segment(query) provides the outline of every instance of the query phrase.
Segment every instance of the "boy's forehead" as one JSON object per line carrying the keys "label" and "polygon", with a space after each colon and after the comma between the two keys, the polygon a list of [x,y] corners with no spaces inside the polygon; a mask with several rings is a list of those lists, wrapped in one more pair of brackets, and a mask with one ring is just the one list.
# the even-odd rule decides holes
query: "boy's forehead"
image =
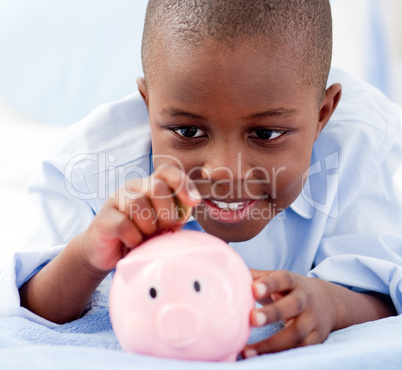
{"label": "boy's forehead", "polygon": [[[159,62],[152,70],[151,82],[148,87],[151,98],[164,105],[167,101],[180,103],[171,107],[179,107],[181,103],[187,103],[191,106],[197,106],[194,112],[200,113],[198,107],[203,103],[209,110],[217,101],[221,102],[220,109],[225,107],[233,113],[236,109],[243,116],[253,113],[265,112],[267,108],[288,108],[288,101],[298,101],[311,94],[306,92],[306,87],[298,77],[297,70],[286,49],[273,45],[268,41],[264,43],[259,40],[252,40],[240,43],[235,48],[229,47],[215,41],[210,41],[198,46],[178,45],[161,54],[158,58]],[[251,109],[240,109],[240,105],[232,103],[241,101],[243,106]]]}
{"label": "boy's forehead", "polygon": [[149,70],[149,79],[152,81],[168,78],[170,74],[176,77],[194,81],[207,80],[210,75],[215,73],[222,80],[248,80],[243,83],[250,83],[262,81],[269,76],[291,75],[295,84],[302,84],[298,74],[299,69],[297,59],[293,58],[290,49],[284,45],[277,44],[268,38],[258,38],[242,40],[230,45],[208,38],[196,46],[187,44],[169,37],[160,41],[154,59],[154,67]]}
{"label": "boy's forehead", "polygon": [[[241,64],[241,71],[253,71],[271,69],[286,70],[292,74],[295,83],[305,88],[307,71],[310,67],[300,56],[298,49],[290,42],[285,42],[274,35],[262,35],[247,37],[241,37],[219,40],[206,33],[200,34],[197,42],[185,40],[173,30],[168,27],[157,33],[153,39],[152,57],[147,58],[146,78],[151,86],[152,81],[167,73],[174,71],[184,74],[188,71],[189,63],[196,63],[204,68],[204,73],[208,73],[216,64],[220,63],[228,67],[233,66],[234,58],[245,58]],[[317,91],[323,87],[315,85]],[[203,73],[200,68],[197,73]]]}

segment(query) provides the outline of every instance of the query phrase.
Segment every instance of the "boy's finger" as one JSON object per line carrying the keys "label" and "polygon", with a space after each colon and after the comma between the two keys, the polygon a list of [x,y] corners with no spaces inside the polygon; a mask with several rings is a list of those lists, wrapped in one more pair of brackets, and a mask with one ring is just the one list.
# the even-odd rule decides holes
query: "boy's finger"
{"label": "boy's finger", "polygon": [[307,346],[321,343],[326,339],[316,330],[314,330],[306,337],[307,338],[303,341],[302,346]]}
{"label": "boy's finger", "polygon": [[285,326],[285,328],[264,341],[259,342],[246,346],[242,352],[243,358],[250,358],[262,354],[279,352],[293,348],[304,346],[305,342],[312,330],[311,327],[311,323],[307,320],[297,320],[300,318],[293,320]]}
{"label": "boy's finger", "polygon": [[183,171],[176,167],[171,165],[163,164],[158,167],[154,174],[154,177],[165,181],[171,189],[174,196],[178,197],[184,204],[190,206],[194,206],[198,204],[201,200],[201,196],[197,188],[194,183]]}
{"label": "boy's finger", "polygon": [[167,183],[161,179],[155,179],[152,189],[148,195],[148,199],[150,200],[157,222],[157,228],[160,230],[174,230],[179,222],[179,216],[177,211],[177,207],[172,194],[171,189]]}
{"label": "boy's finger", "polygon": [[113,210],[110,217],[113,217],[113,223],[116,230],[117,237],[128,247],[133,248],[140,244],[143,240],[143,236],[134,223],[130,220],[126,214],[122,213],[117,210]]}
{"label": "boy's finger", "polygon": [[126,212],[131,220],[144,235],[149,236],[155,234],[157,231],[157,222],[156,213],[152,207],[151,203],[147,197],[143,196],[130,203],[127,208]]}
{"label": "boy's finger", "polygon": [[253,285],[253,290],[257,299],[260,299],[268,297],[272,294],[277,293],[281,293],[289,291],[295,288],[297,283],[296,274],[290,272],[285,270],[278,270],[262,276],[254,280]]}
{"label": "boy's finger", "polygon": [[156,215],[148,198],[147,194],[144,190],[139,191],[135,182],[126,183],[125,185],[124,191],[120,190],[117,198],[109,199],[108,203],[115,209],[124,214],[135,224],[142,234],[149,236],[153,234],[157,231],[157,224]]}
{"label": "boy's finger", "polygon": [[273,271],[260,270],[254,269],[250,269],[251,275],[252,275],[252,279],[254,280],[266,275],[268,275]]}
{"label": "boy's finger", "polygon": [[193,208],[184,204],[176,195],[174,198],[174,199],[177,210],[177,214],[180,221],[183,225],[185,224],[190,217],[192,213],[192,210]]}
{"label": "boy's finger", "polygon": [[303,313],[307,303],[307,296],[303,291],[299,290],[297,291],[293,291],[292,293],[285,296],[281,299],[272,303],[268,304],[261,308],[253,310],[251,314],[251,322],[253,326],[259,327],[264,325],[282,320],[288,320],[296,317]]}

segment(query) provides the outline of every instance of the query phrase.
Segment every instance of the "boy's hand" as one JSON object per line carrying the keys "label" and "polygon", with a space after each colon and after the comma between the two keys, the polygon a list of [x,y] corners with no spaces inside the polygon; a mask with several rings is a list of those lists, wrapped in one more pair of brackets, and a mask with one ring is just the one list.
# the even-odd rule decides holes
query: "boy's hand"
{"label": "boy's hand", "polygon": [[186,220],[180,219],[181,215],[177,208],[177,203],[191,208],[199,202],[201,198],[195,186],[185,173],[176,167],[164,164],[158,167],[153,175],[147,178],[136,179],[129,181],[117,192],[115,197],[107,200],[103,208],[97,215],[83,236],[82,257],[91,269],[101,272],[113,270],[120,259],[124,257],[131,249],[137,246],[144,240],[156,234],[181,228]]}
{"label": "boy's hand", "polygon": [[285,322],[284,329],[265,340],[245,347],[242,354],[246,358],[260,354],[276,352],[292,348],[321,343],[326,339],[336,324],[336,306],[330,293],[329,283],[322,280],[307,277],[283,270],[277,271],[269,271],[251,270],[253,277],[253,290],[255,298],[264,307],[251,311],[251,325],[258,327],[281,320]]}

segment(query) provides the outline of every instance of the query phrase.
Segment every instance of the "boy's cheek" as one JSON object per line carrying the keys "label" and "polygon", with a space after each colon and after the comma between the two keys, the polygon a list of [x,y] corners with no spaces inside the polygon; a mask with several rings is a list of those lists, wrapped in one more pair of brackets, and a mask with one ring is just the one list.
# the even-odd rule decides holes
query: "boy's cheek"
{"label": "boy's cheek", "polygon": [[301,172],[297,171],[297,173],[293,172],[289,170],[285,169],[280,175],[276,177],[270,187],[271,201],[273,203],[279,208],[285,209],[291,205],[301,193],[304,185],[303,184],[306,176],[308,176],[308,171]]}

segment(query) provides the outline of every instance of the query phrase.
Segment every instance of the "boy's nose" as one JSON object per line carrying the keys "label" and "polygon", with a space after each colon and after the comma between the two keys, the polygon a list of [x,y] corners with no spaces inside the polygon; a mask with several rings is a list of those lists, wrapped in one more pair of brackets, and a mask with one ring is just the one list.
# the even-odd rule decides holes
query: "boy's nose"
{"label": "boy's nose", "polygon": [[213,181],[218,181],[222,183],[227,181],[228,183],[233,182],[241,181],[248,177],[252,176],[251,166],[246,161],[242,152],[236,151],[220,150],[216,152],[211,151],[209,154],[208,159],[203,163],[202,174],[203,179]]}

